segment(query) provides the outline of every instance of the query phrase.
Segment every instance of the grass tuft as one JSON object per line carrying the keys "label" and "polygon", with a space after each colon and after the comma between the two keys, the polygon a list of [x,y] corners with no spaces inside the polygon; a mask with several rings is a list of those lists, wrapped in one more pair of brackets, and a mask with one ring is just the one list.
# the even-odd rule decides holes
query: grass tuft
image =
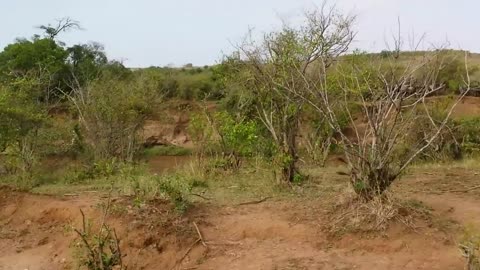
{"label": "grass tuft", "polygon": [[147,157],[162,156],[186,156],[191,154],[192,153],[191,149],[189,149],[173,145],[166,145],[164,146],[155,146],[151,148],[146,148],[143,152],[143,156],[149,158]]}

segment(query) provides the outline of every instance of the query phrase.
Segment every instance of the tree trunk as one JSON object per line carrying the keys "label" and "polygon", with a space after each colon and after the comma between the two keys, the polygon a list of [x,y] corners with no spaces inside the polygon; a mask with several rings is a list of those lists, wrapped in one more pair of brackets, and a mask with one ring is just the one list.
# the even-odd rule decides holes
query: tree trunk
{"label": "tree trunk", "polygon": [[286,119],[288,120],[284,122],[285,128],[283,144],[283,156],[282,177],[285,182],[290,183],[294,182],[296,176],[299,172],[296,164],[298,160],[296,138],[298,130],[298,120],[296,114]]}
{"label": "tree trunk", "polygon": [[290,162],[290,163],[284,165],[282,169],[282,177],[284,181],[290,183],[294,182],[295,176],[297,174],[297,170],[294,162]]}
{"label": "tree trunk", "polygon": [[396,178],[396,174],[392,172],[389,168],[378,168],[380,169],[370,170],[367,175],[359,175],[353,171],[351,174],[351,183],[354,190],[357,194],[363,201],[367,202],[371,200],[376,197],[381,196],[389,188]]}

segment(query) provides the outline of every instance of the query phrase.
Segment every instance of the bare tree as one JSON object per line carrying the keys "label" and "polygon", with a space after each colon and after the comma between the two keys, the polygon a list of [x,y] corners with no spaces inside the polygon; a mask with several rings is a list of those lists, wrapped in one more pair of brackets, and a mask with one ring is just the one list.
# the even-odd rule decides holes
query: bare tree
{"label": "bare tree", "polygon": [[299,129],[300,114],[305,103],[305,99],[298,94],[309,88],[309,81],[304,79],[311,76],[312,70],[316,68],[319,59],[326,64],[322,67],[327,69],[342,53],[346,52],[355,34],[352,29],[352,25],[355,18],[351,16],[344,16],[336,11],[335,7],[328,7],[324,4],[320,9],[305,13],[304,22],[301,26],[297,27],[284,24],[281,30],[265,34],[260,42],[255,42],[251,37],[251,33],[239,47],[235,58],[238,65],[232,77],[246,89],[252,92],[255,97],[255,106],[258,117],[268,131],[277,149],[277,156],[276,160],[281,167],[282,177],[285,181],[292,182],[298,173],[296,164],[298,160],[297,145],[296,139]]}
{"label": "bare tree", "polygon": [[[458,97],[440,123],[434,121],[431,115],[428,97],[445,88],[443,84],[438,84],[438,74],[445,65],[437,65],[445,60],[440,50],[419,52],[413,57],[402,59],[400,47],[396,49],[397,54],[390,55],[387,59],[378,55],[358,54],[342,57],[342,63],[337,65],[333,73],[328,69],[330,62],[325,58],[318,58],[319,68],[314,72],[318,72],[318,76],[303,76],[305,89],[295,92],[316,109],[317,113],[326,118],[332,129],[336,132],[339,145],[343,148],[350,171],[350,181],[355,191],[363,200],[368,201],[383,193],[422,152],[426,150],[441,133],[450,117],[455,106],[465,94]],[[422,139],[405,146],[407,138],[416,125],[418,117],[427,117],[435,128]],[[337,107],[348,114],[349,125],[353,131],[344,129],[340,123]],[[470,84],[467,61],[465,56],[465,65],[466,75],[464,83],[469,90]],[[360,108],[360,114],[352,113],[352,107]],[[396,46],[401,46],[400,36],[395,42]],[[323,13],[319,16],[328,17],[331,15]],[[302,74],[302,70],[298,69],[296,74]]]}
{"label": "bare tree", "polygon": [[52,24],[38,26],[37,28],[44,30],[47,37],[51,39],[55,39],[60,32],[65,32],[74,29],[78,30],[82,29],[79,22],[71,19],[71,18],[66,17],[64,18],[58,19],[56,25],[50,25]]}

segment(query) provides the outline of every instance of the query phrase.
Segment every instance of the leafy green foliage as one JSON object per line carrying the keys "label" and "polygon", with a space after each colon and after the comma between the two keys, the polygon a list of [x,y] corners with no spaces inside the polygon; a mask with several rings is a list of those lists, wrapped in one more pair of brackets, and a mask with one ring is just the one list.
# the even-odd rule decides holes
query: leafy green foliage
{"label": "leafy green foliage", "polygon": [[58,27],[46,26],[39,27],[45,31],[45,38],[41,38],[37,35],[30,40],[26,39],[19,39],[15,42],[5,47],[0,54],[0,83],[7,84],[26,78],[36,78],[38,81],[37,91],[30,93],[44,103],[48,105],[53,102],[61,100],[65,93],[69,93],[74,86],[82,86],[98,77],[100,73],[105,72],[124,75],[129,73],[121,63],[113,61],[108,62],[103,46],[97,43],[83,44],[78,44],[71,47],[66,47],[64,43],[55,40],[56,35],[71,28],[79,28],[78,23],[67,18],[59,21]]}
{"label": "leafy green foliage", "polygon": [[[464,61],[464,55],[459,55],[448,50],[446,50],[435,60],[439,63],[435,63],[440,66],[439,71],[438,78],[438,82],[446,85],[447,89],[455,91],[465,87],[465,83],[466,79],[465,77],[466,71],[466,67]],[[478,67],[469,67],[468,73],[472,75],[478,71]]]}
{"label": "leafy green foliage", "polygon": [[480,154],[480,117],[472,117],[470,118],[465,118],[458,121],[459,131],[461,138],[461,145],[463,150],[468,154]]}
{"label": "leafy green foliage", "polygon": [[66,61],[68,55],[67,51],[53,40],[46,38],[47,39],[21,40],[17,40],[17,42],[9,45],[0,53],[0,82],[5,84],[10,83],[14,83],[19,80],[30,77],[37,78],[39,85],[31,95],[37,97],[41,100],[47,102],[54,96],[60,96],[58,89],[66,89],[65,77],[68,72]]}
{"label": "leafy green foliage", "polygon": [[80,261],[79,259],[80,266],[84,266],[89,270],[104,270],[123,269],[122,258],[120,247],[120,241],[117,236],[115,229],[111,228],[106,222],[106,218],[110,209],[105,209],[105,210],[103,223],[98,226],[100,227],[96,232],[93,228],[91,221],[87,220],[83,211],[81,210],[83,224],[82,225],[82,229],[73,228],[79,238],[76,245],[79,249]]}
{"label": "leafy green foliage", "polygon": [[152,105],[156,102],[158,96],[155,90],[155,82],[153,82],[146,77],[139,77],[132,80],[120,80],[115,77],[103,76],[86,86],[75,90],[73,95],[70,97],[80,118],[80,123],[84,134],[92,152],[97,160],[116,158],[120,160],[131,160],[140,147],[140,143],[137,138],[139,129],[143,126],[144,121],[151,112]]}
{"label": "leafy green foliage", "polygon": [[137,74],[148,74],[158,81],[157,90],[162,93],[165,98],[179,98],[185,100],[220,100],[223,96],[223,89],[215,70],[207,67],[201,68],[175,69],[177,68],[162,68],[152,67],[134,72]]}
{"label": "leafy green foliage", "polygon": [[197,147],[197,151],[200,151],[200,156],[205,154],[210,155],[215,152],[216,142],[216,138],[214,134],[214,129],[209,123],[207,117],[201,113],[196,113],[198,114],[193,114],[190,118],[189,126],[188,126],[187,130],[193,142]]}
{"label": "leafy green foliage", "polygon": [[151,148],[148,148],[143,151],[143,155],[146,157],[163,156],[185,156],[190,154],[191,150],[189,149],[173,145],[166,145],[164,146],[155,146]]}
{"label": "leafy green foliage", "polygon": [[25,136],[42,125],[45,116],[40,108],[36,107],[35,103],[31,100],[26,92],[19,89],[14,90],[3,87],[0,86],[0,119],[3,119],[0,122],[0,150],[3,150],[9,144],[20,138]]}
{"label": "leafy green foliage", "polygon": [[[188,208],[189,204],[188,196],[192,191],[194,183],[193,179],[191,179],[181,174],[159,175],[153,175],[142,173],[144,174],[132,175],[132,177],[127,177],[126,181],[129,181],[130,187],[138,201],[143,201],[160,198],[171,202],[177,211],[183,212]],[[129,176],[129,174],[125,175]]]}
{"label": "leafy green foliage", "polygon": [[[414,120],[414,128],[408,132],[409,136],[399,145],[399,152],[398,159],[402,159],[404,155],[408,155],[412,146],[416,147],[425,145],[429,137],[436,132],[438,128],[442,123],[446,117],[447,111],[454,101],[452,98],[448,97],[447,98],[435,99],[426,104],[425,107],[417,108],[417,116]],[[418,156],[418,160],[449,160],[461,158],[462,153],[461,152],[458,140],[457,125],[452,119],[449,119],[446,124],[446,128],[431,142],[430,146]]]}
{"label": "leafy green foliage", "polygon": [[16,181],[19,186],[25,187],[29,185],[33,170],[38,160],[40,149],[38,148],[39,142],[38,132],[45,124],[48,118],[44,109],[38,104],[35,98],[30,93],[36,89],[38,83],[36,79],[23,78],[21,79],[16,79],[6,86],[0,86],[0,152],[4,152],[4,161],[3,168],[9,175],[17,173],[19,174]]}
{"label": "leafy green foliage", "polygon": [[[446,161],[454,159],[459,159],[466,155],[477,155],[480,151],[480,140],[478,134],[480,134],[480,118],[474,116],[465,118],[449,119],[446,124],[446,127],[424,152],[419,157],[420,160],[441,160]],[[438,127],[446,116],[447,109],[454,101],[452,97],[442,97],[442,98],[431,100],[427,106],[430,114],[431,120],[426,116],[424,111],[419,112],[421,116],[416,119],[415,128],[409,132],[410,137],[405,144],[404,148],[409,148],[415,142],[421,142],[426,143],[426,139],[436,130],[435,124]],[[434,121],[435,125],[431,122]]]}
{"label": "leafy green foliage", "polygon": [[177,175],[172,175],[170,176],[166,176],[162,178],[158,179],[159,183],[159,188],[160,194],[171,201],[175,205],[175,209],[180,212],[185,212],[189,205],[189,202],[186,196],[190,193],[192,189],[192,185],[190,181],[186,181],[186,179]]}
{"label": "leafy green foliage", "polygon": [[218,124],[218,131],[221,137],[222,148],[226,151],[230,150],[241,156],[252,156],[256,151],[259,137],[258,132],[258,127],[256,122],[251,120],[243,120],[238,121],[226,112],[216,112],[213,117]]}
{"label": "leafy green foliage", "polygon": [[198,147],[201,155],[221,155],[220,159],[216,161],[215,168],[234,169],[238,169],[241,164],[241,157],[250,157],[259,153],[259,147],[260,137],[258,125],[254,120],[236,119],[230,114],[224,111],[212,113],[206,111],[202,114],[192,116],[189,127],[189,130],[193,140]]}
{"label": "leafy green foliage", "polygon": [[90,44],[81,44],[75,45],[67,49],[68,54],[68,62],[70,66],[77,83],[83,86],[89,81],[91,81],[98,77],[103,67],[108,64],[108,60],[105,54],[104,49],[102,45],[97,43],[92,43]]}
{"label": "leafy green foliage", "polygon": [[302,31],[284,27],[282,30],[265,35],[263,40],[258,44],[252,41],[243,48],[226,59],[223,64],[226,85],[232,88],[236,92],[227,103],[229,107],[238,108],[237,112],[242,118],[247,119],[254,117],[263,125],[275,147],[278,158],[276,163],[281,168],[283,181],[292,182],[295,174],[297,172],[296,163],[298,159],[296,138],[299,130],[299,120],[304,101],[293,92],[303,89],[305,81],[303,79],[305,75],[304,61],[307,57],[307,45],[303,43]]}
{"label": "leafy green foliage", "polygon": [[1,77],[4,81],[9,78],[14,78],[26,75],[30,70],[43,69],[50,74],[55,74],[65,69],[66,67],[66,60],[68,56],[68,52],[51,39],[45,38],[43,39],[36,39],[32,40],[20,39],[15,43],[8,45],[0,54],[0,71]]}

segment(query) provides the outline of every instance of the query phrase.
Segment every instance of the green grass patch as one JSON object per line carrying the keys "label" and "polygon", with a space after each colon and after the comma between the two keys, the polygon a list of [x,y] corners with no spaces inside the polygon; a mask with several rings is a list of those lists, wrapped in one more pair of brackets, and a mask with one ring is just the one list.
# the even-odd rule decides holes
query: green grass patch
{"label": "green grass patch", "polygon": [[186,156],[191,154],[192,153],[191,149],[189,149],[173,145],[167,145],[163,146],[155,146],[151,148],[148,148],[143,151],[143,155],[146,157],[163,156]]}

